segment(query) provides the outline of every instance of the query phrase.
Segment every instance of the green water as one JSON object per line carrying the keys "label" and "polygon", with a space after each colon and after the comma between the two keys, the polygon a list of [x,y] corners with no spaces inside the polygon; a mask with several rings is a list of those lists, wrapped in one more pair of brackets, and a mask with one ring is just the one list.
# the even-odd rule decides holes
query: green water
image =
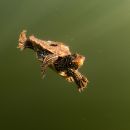
{"label": "green water", "polygon": [[[82,0],[78,1],[74,0],[15,0],[10,1],[4,0],[0,0],[0,60],[1,58],[0,67],[0,129],[3,130],[71,130],[130,130],[130,48],[130,0]],[[21,52],[16,48],[18,41],[18,35],[23,29],[27,29],[29,34],[35,34],[37,37],[48,40],[61,41],[69,45],[73,52],[77,52],[87,57],[84,65],[81,69],[81,72],[87,75],[90,82],[87,89],[82,93],[78,93],[75,84],[70,84],[51,70],[48,71],[44,80],[41,79],[39,63],[36,59],[35,55],[32,51],[28,50]]]}

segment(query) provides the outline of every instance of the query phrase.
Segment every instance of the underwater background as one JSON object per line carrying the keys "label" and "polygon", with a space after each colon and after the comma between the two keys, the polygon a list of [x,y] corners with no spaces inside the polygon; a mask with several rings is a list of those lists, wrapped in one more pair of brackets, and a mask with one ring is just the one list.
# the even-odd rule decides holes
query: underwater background
{"label": "underwater background", "polygon": [[[43,129],[48,130],[52,129],[63,130],[128,130],[130,129],[130,0],[49,0],[14,0],[10,1],[4,0],[0,0],[0,60],[0,130],[41,130]],[[77,52],[85,56],[86,60],[80,71],[85,75],[86,75],[89,81],[88,87],[84,92],[80,93],[77,90],[77,85],[69,83],[50,69],[47,72],[46,76],[42,81],[40,71],[40,65],[36,58],[35,53],[28,49],[22,52],[17,49],[19,33],[24,29],[26,29],[28,35],[33,34],[40,39],[64,42],[69,46],[73,53]]]}

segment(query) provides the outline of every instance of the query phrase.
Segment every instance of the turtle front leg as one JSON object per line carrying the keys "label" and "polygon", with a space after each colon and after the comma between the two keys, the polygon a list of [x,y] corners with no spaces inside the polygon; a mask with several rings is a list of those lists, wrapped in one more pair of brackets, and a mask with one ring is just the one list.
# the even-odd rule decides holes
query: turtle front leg
{"label": "turtle front leg", "polygon": [[53,64],[58,58],[58,56],[54,54],[51,54],[44,56],[42,62],[41,68],[42,78],[44,78],[47,67],[51,66],[49,65],[53,65]]}

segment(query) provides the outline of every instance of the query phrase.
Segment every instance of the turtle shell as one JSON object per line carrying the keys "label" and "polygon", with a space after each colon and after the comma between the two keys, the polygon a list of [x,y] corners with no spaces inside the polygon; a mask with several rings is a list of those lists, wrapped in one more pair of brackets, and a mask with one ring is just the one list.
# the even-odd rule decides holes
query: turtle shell
{"label": "turtle shell", "polygon": [[19,41],[18,48],[20,48],[22,50],[26,48],[29,48],[34,49],[34,47],[37,51],[37,49],[44,50],[51,53],[52,54],[54,54],[58,56],[63,57],[69,55],[71,55],[71,53],[68,46],[67,46],[60,42],[49,41],[41,40],[33,36],[34,35],[27,37],[26,34],[26,30],[23,30],[20,35],[19,37]]}
{"label": "turtle shell", "polygon": [[71,53],[68,46],[64,45],[63,43],[51,41],[47,41],[41,40],[33,36],[31,36],[30,35],[29,40],[33,45],[34,46],[38,46],[44,50],[46,50],[52,53],[53,54],[55,54],[61,57],[69,55],[71,55]]}

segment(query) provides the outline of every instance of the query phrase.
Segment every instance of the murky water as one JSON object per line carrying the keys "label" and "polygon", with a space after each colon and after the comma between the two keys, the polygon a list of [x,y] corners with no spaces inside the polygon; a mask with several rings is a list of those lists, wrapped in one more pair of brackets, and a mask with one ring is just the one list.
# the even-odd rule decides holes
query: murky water
{"label": "murky water", "polygon": [[[0,126],[2,130],[7,129],[27,130],[56,129],[68,130],[72,129],[79,130],[126,130],[130,129],[130,125],[129,121],[130,117],[130,80],[129,82],[130,72],[130,1],[128,0],[82,0],[78,1],[72,0],[67,1],[61,0],[16,0],[12,1],[0,0],[0,14],[1,18],[0,23],[1,26],[0,31],[0,69],[1,74],[0,79]],[[70,84],[51,70],[48,71],[44,80],[41,79],[39,63],[36,59],[35,55],[32,51],[28,50],[21,52],[16,48],[18,41],[18,35],[23,29],[27,29],[29,34],[35,34],[37,37],[48,40],[61,41],[69,45],[73,52],[77,52],[86,56],[86,61],[84,65],[81,69],[81,72],[88,76],[90,82],[87,89],[82,93],[78,93],[75,84]]]}

